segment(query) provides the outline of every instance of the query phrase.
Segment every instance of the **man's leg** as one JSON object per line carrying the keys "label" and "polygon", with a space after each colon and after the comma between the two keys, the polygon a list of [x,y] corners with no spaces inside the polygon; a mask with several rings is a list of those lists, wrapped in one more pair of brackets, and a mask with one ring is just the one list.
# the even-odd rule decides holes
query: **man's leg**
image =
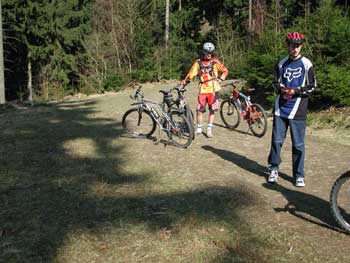
{"label": "man's leg", "polygon": [[213,110],[209,110],[208,122],[207,131],[207,135],[209,138],[213,137],[212,130],[214,119],[214,112]]}
{"label": "man's leg", "polygon": [[203,113],[199,110],[197,110],[197,125],[196,134],[200,134],[202,133]]}
{"label": "man's leg", "polygon": [[304,178],[304,171],[305,149],[305,143],[304,143],[306,128],[306,120],[290,120],[290,129],[292,141],[292,154],[293,172],[293,176],[296,181],[299,178]]}
{"label": "man's leg", "polygon": [[208,98],[209,111],[208,120],[207,135],[208,137],[212,137],[212,129],[214,121],[215,111],[218,110],[219,106],[219,100],[218,93],[212,93],[214,94],[210,94],[210,95]]}
{"label": "man's leg", "polygon": [[200,134],[202,133],[203,117],[203,113],[205,112],[206,100],[206,95],[204,94],[199,94],[198,96],[197,113],[197,125],[196,134]]}
{"label": "man's leg", "polygon": [[286,132],[288,127],[289,120],[275,115],[274,118],[273,123],[272,136],[270,152],[268,158],[269,169],[278,171],[281,160],[280,155],[282,146],[284,142],[286,136]]}

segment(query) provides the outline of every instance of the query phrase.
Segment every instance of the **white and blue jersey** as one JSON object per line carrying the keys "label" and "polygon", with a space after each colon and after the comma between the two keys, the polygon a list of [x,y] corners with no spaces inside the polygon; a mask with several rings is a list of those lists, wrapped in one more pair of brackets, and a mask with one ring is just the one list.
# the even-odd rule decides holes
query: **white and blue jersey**
{"label": "white and blue jersey", "polygon": [[316,86],[316,81],[313,66],[310,60],[306,58],[301,56],[295,60],[291,60],[289,56],[282,59],[278,64],[276,68],[275,76],[275,80],[278,84],[287,88],[292,88],[296,91],[292,98],[288,99],[284,99],[279,93],[275,101],[274,114],[281,117],[291,119],[306,119],[308,104],[308,94],[314,91]]}

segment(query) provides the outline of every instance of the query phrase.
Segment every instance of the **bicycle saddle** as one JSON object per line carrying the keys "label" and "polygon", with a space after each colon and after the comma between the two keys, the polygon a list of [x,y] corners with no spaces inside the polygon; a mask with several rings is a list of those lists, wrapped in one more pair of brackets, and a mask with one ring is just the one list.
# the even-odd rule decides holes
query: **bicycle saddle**
{"label": "bicycle saddle", "polygon": [[249,87],[243,90],[246,92],[251,92],[255,91],[255,88],[249,88]]}
{"label": "bicycle saddle", "polygon": [[165,95],[167,95],[171,93],[169,90],[159,90],[159,92]]}

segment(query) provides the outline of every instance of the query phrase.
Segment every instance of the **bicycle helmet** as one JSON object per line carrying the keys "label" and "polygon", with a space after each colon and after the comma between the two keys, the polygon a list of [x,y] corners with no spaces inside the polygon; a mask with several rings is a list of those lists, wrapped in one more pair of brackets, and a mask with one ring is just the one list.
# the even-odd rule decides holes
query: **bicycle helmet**
{"label": "bicycle helmet", "polygon": [[302,43],[306,40],[305,39],[304,35],[298,32],[289,32],[288,34],[287,32],[286,38],[286,42],[289,44],[294,44],[299,45],[304,44]]}
{"label": "bicycle helmet", "polygon": [[204,52],[208,52],[211,53],[215,51],[215,47],[213,43],[209,42],[207,42],[203,44],[203,50]]}

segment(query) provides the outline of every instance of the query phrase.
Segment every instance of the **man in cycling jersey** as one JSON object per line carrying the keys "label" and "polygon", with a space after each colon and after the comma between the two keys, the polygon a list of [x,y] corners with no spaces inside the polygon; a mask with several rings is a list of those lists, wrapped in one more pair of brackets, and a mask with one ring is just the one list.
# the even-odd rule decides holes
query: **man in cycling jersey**
{"label": "man in cycling jersey", "polygon": [[316,81],[312,63],[306,58],[301,55],[301,50],[305,40],[304,35],[297,32],[291,32],[286,35],[286,39],[289,55],[281,60],[276,67],[274,85],[277,96],[275,102],[271,147],[268,159],[270,173],[267,179],[267,183],[276,183],[278,178],[278,171],[281,160],[280,155],[282,146],[285,139],[288,127],[289,127],[292,141],[292,151],[293,177],[295,181],[295,186],[300,187],[305,187],[304,174],[304,167],[305,149],[304,142],[306,127],[306,120],[308,104],[308,96],[316,89]]}
{"label": "man in cycling jersey", "polygon": [[[185,85],[185,83],[192,80],[195,76],[199,76],[200,83],[199,84],[199,89],[197,111],[197,125],[196,134],[202,134],[203,114],[206,110],[206,106],[208,103],[209,111],[207,131],[207,137],[212,137],[212,130],[214,119],[214,112],[218,110],[219,106],[218,93],[221,89],[220,82],[226,79],[228,74],[228,70],[225,66],[219,59],[214,56],[215,47],[211,42],[206,42],[203,46],[202,54],[200,58],[196,59],[186,77],[181,81],[182,85]],[[219,78],[219,73],[222,75]]]}

